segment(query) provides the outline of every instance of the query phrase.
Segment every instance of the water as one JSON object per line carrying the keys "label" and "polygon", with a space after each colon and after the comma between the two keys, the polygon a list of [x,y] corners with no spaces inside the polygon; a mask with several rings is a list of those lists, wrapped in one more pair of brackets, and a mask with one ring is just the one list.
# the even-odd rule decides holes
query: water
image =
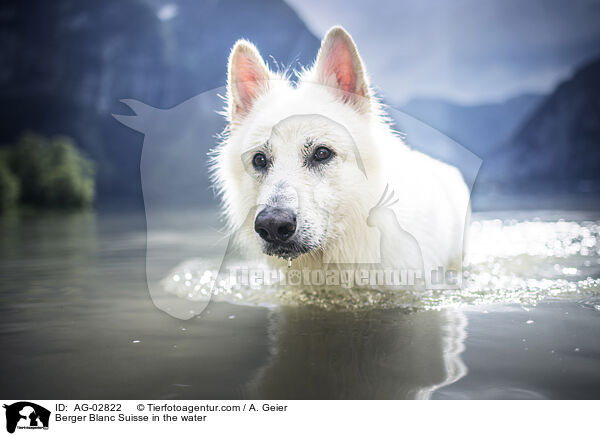
{"label": "water", "polygon": [[[71,399],[150,398],[161,399],[216,398],[600,398],[600,254],[600,215],[592,212],[513,212],[476,215],[467,263],[467,286],[461,291],[432,294],[420,301],[352,292],[342,298],[305,293],[298,297],[257,293],[218,295],[199,316],[183,322],[157,309],[146,288],[146,222],[142,214],[84,214],[5,217],[0,220],[0,334],[1,340],[0,393],[3,398]],[[181,260],[215,255],[216,246],[209,235],[218,224],[211,213],[163,215],[159,232],[150,235],[163,270],[152,272],[167,278]]]}

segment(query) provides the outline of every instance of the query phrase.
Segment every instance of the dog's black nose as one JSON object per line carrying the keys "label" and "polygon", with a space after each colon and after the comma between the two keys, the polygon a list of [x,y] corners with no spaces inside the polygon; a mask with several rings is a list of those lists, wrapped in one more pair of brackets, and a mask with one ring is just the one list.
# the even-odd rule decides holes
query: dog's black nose
{"label": "dog's black nose", "polygon": [[255,222],[255,230],[263,240],[270,242],[282,242],[288,240],[294,233],[296,229],[296,215],[292,210],[285,208],[279,208],[266,206],[256,217]]}

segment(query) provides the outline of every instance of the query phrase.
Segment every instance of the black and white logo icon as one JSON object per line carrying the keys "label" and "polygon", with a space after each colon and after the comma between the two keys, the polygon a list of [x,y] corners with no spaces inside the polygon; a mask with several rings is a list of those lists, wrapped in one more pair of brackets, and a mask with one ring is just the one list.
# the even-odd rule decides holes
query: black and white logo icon
{"label": "black and white logo icon", "polygon": [[6,428],[9,433],[14,433],[16,429],[48,429],[50,416],[51,412],[43,407],[31,402],[22,401],[7,405],[2,406],[6,409]]}

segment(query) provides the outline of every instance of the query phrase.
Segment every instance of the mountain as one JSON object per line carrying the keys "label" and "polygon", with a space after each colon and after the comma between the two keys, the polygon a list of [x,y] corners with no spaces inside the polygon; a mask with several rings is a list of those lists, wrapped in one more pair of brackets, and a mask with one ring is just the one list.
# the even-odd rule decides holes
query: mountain
{"label": "mountain", "polygon": [[[475,188],[476,195],[485,195],[497,191],[511,193],[596,192],[600,190],[600,59],[596,59],[577,70],[572,77],[562,83],[548,96],[532,95],[522,95],[498,104],[464,106],[442,100],[428,99],[415,99],[401,107],[403,111],[440,131],[483,159]],[[435,138],[422,128],[417,129],[411,123],[405,122],[408,140],[418,144],[422,142],[432,142]],[[461,168],[462,157],[453,157],[451,152],[437,156]],[[448,145],[439,138],[429,153],[435,155],[436,150]]]}
{"label": "mountain", "polygon": [[225,85],[229,49],[238,38],[245,38],[256,43],[267,61],[273,57],[287,66],[297,67],[297,61],[309,65],[317,54],[319,41],[306,27],[294,11],[282,0],[267,0],[253,3],[251,7],[242,0],[198,1],[186,0],[107,0],[100,2],[82,2],[75,0],[5,0],[0,5],[0,61],[3,66],[0,76],[0,115],[3,121],[0,127],[0,144],[12,143],[25,129],[46,135],[64,134],[73,137],[78,146],[97,163],[98,202],[140,199],[139,169],[141,152],[141,141],[139,135],[116,122],[110,113],[122,113],[124,108],[118,101],[129,97],[160,108],[172,107],[200,93]]}
{"label": "mountain", "polygon": [[483,180],[520,189],[527,185],[552,189],[584,191],[597,190],[600,186],[600,59],[596,59],[578,70],[570,79],[560,84],[554,92],[543,101],[533,113],[510,138],[505,141],[488,159],[488,168],[483,174]]}
{"label": "mountain", "polygon": [[230,49],[238,38],[248,39],[255,44],[272,69],[310,65],[316,56],[320,42],[306,27],[295,12],[282,0],[262,0],[251,5],[242,0],[209,1],[185,0],[149,0],[159,17],[166,10],[172,11],[173,18],[163,20],[161,26],[164,37],[165,53],[171,64],[170,71],[171,77],[167,106],[171,106],[197,94],[226,84],[226,67]]}
{"label": "mountain", "polygon": [[543,99],[543,95],[533,94],[524,94],[499,103],[492,103],[477,105],[463,105],[445,100],[426,98],[413,99],[398,109],[438,130],[480,157],[485,159],[493,149],[508,138],[515,130],[533,111]]}
{"label": "mountain", "polygon": [[548,94],[578,66],[600,55],[600,9],[598,0],[567,1],[563,0],[500,0],[490,1],[470,0],[433,2],[433,7],[422,0],[380,0],[375,7],[366,7],[363,2],[343,0],[286,0],[291,3],[316,33],[321,35],[332,25],[341,23],[351,32],[373,81],[388,99],[399,102],[418,96],[426,95],[453,101],[476,102],[497,101],[528,92]]}

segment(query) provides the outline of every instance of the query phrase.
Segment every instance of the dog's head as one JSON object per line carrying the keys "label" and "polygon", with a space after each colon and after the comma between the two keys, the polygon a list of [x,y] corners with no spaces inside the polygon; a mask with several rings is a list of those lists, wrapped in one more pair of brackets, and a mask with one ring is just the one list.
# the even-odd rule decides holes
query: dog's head
{"label": "dog's head", "polygon": [[240,230],[245,244],[258,246],[265,254],[286,258],[295,258],[307,253],[315,253],[354,228],[358,220],[364,224],[371,199],[365,185],[367,175],[376,174],[377,148],[373,146],[376,126],[380,121],[377,103],[372,95],[364,67],[352,38],[340,27],[334,27],[325,36],[313,68],[300,74],[295,85],[283,74],[271,72],[255,47],[247,41],[237,41],[230,54],[226,117],[229,123],[223,142],[216,151],[214,161],[214,175],[224,203],[226,215],[232,227]]}

